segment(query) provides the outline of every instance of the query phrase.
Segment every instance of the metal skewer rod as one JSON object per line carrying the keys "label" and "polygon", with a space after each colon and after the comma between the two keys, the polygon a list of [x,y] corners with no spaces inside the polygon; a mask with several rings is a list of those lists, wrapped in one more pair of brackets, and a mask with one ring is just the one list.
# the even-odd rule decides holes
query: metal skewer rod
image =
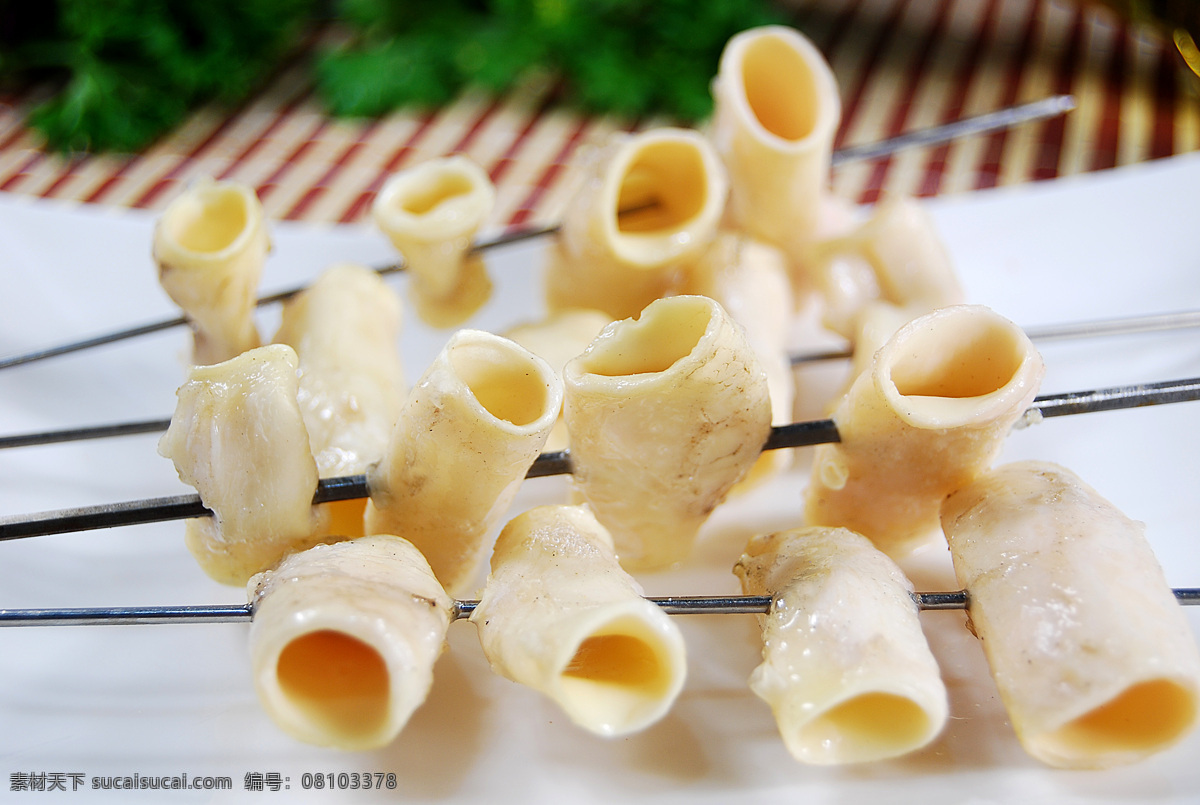
{"label": "metal skewer rod", "polygon": [[[1027,336],[1034,341],[1061,340],[1158,332],[1180,329],[1200,328],[1200,309],[1183,311],[1089,320],[1071,323],[1045,325],[1023,328]],[[812,362],[853,358],[853,348],[845,348],[792,354],[789,362],[794,366]],[[4,441],[0,439],[0,448]]]}
{"label": "metal skewer rod", "polygon": [[1200,377],[1180,380],[1104,388],[1090,391],[1068,392],[1037,397],[1026,416],[1033,412],[1043,418],[1126,409],[1147,406],[1200,400]]}
{"label": "metal skewer rod", "polygon": [[[0,609],[0,627],[50,626],[245,623],[253,621],[253,607],[249,604],[224,605],[18,609]],[[671,615],[706,614],[767,614],[773,599],[769,596],[675,596],[647,598]],[[915,592],[910,594],[921,611],[966,610],[969,602],[968,594],[962,590],[949,592]],[[1200,605],[1200,588],[1177,588],[1172,591],[1180,605]],[[453,603],[452,614],[455,620],[469,618],[479,604],[478,600],[460,600]]]}
{"label": "metal skewer rod", "polygon": [[0,449],[36,446],[148,433],[162,433],[169,427],[171,420],[167,418],[120,423],[27,433],[0,437]]}
{"label": "metal skewer rod", "polygon": [[[196,494],[154,498],[13,516],[0,516],[0,541],[113,527],[212,516]],[[1042,418],[1200,400],[1200,378],[1187,379],[1039,396],[1025,413],[1026,422]],[[771,450],[838,442],[840,438],[834,420],[825,419],[774,426],[762,450]],[[313,500],[315,504],[368,497],[370,492],[366,476],[361,474],[320,480]],[[530,478],[571,473],[569,450],[539,454],[525,477]]]}
{"label": "metal skewer rod", "polygon": [[909,132],[877,143],[843,148],[832,155],[832,165],[836,167],[847,162],[878,159],[906,149],[939,145],[956,139],[1005,129],[1018,124],[1056,117],[1072,110],[1077,106],[1072,95],[1056,95],[1037,101],[976,116],[925,129]]}
{"label": "metal skewer rod", "polygon": [[111,625],[232,623],[249,622],[252,618],[252,608],[247,604],[242,605],[117,607],[23,609],[0,609],[0,627],[14,626]]}
{"label": "metal skewer rod", "polygon": [[[1200,327],[1200,310],[1095,320],[1030,328],[1024,330],[1032,340],[1074,338],[1154,332],[1176,329]],[[169,427],[171,419],[165,418],[0,436],[0,450],[23,447],[150,433],[163,432]],[[792,366],[811,361],[851,357],[851,352],[846,350],[800,354],[791,356]]]}
{"label": "metal skewer rod", "polygon": [[[1019,124],[1055,117],[1076,108],[1074,98],[1069,95],[1058,95],[1035,102],[904,134],[879,142],[839,150],[832,155],[832,166],[838,166],[850,162],[882,158],[900,150],[944,143],[959,137],[1000,130]],[[178,316],[23,354],[0,359],[1,370],[177,327],[187,325],[188,318]],[[471,252],[479,252],[553,234],[559,229],[558,225],[511,230],[488,239],[477,241],[472,247]],[[262,306],[287,300],[306,289],[302,286],[285,290],[259,299],[255,304]],[[403,261],[374,269],[380,276],[404,271]]]}

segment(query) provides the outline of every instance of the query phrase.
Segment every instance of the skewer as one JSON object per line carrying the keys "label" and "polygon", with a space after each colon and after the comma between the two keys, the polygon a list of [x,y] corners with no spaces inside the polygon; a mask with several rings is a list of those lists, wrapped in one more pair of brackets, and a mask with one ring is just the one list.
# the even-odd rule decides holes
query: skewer
{"label": "skewer", "polygon": [[[1031,340],[1046,340],[1141,333],[1200,327],[1200,310],[1094,320],[1024,329]],[[170,424],[170,418],[156,419],[0,436],[0,450],[14,448],[166,431]],[[852,357],[851,350],[804,353],[792,355],[790,361],[793,366],[812,361]]]}
{"label": "skewer", "polygon": [[[253,620],[253,607],[249,604],[218,605],[94,608],[0,609],[0,627],[35,626],[246,623]],[[709,614],[768,614],[772,603],[771,596],[674,596],[676,597],[647,597],[670,615]],[[921,611],[966,610],[969,603],[968,593],[962,590],[949,592],[915,592],[910,594]],[[1200,605],[1200,588],[1175,588],[1173,592],[1178,602],[1185,606]],[[478,600],[461,600],[453,602],[452,615],[455,620],[468,618],[479,604]]]}
{"label": "skewer", "polygon": [[[23,515],[0,517],[0,541],[113,527],[212,516],[196,494],[113,503]],[[1200,400],[1200,378],[1186,379],[1039,396],[1025,413],[1023,421],[1030,423],[1042,418]],[[774,426],[762,450],[770,450],[838,442],[840,438],[834,420],[825,419]],[[320,479],[312,504],[369,497],[370,492],[365,474]],[[569,450],[540,454],[525,477],[530,478],[571,473]]]}
{"label": "skewer", "polygon": [[[1056,117],[1075,108],[1075,101],[1072,95],[1057,95],[1038,101],[904,134],[878,142],[839,150],[832,154],[832,166],[838,166],[847,163],[881,158],[905,149],[941,144],[961,137],[1001,130],[1018,124]],[[185,316],[178,316],[23,354],[0,359],[1,370],[185,325],[189,322]],[[558,224],[510,231],[488,239],[477,241],[471,248],[471,252],[480,252],[523,241],[550,235],[558,231]],[[306,289],[302,285],[258,299],[255,305],[263,306],[287,300]],[[405,269],[403,261],[374,269],[381,276],[401,272]]]}
{"label": "skewer", "polygon": [[42,445],[148,433],[164,432],[169,426],[171,419],[162,419],[146,420],[112,424],[46,431],[0,437],[0,449]]}
{"label": "skewer", "polygon": [[[1071,323],[1046,325],[1023,328],[1029,339],[1037,341],[1046,341],[1147,333],[1200,327],[1200,310],[1186,310],[1184,311],[1090,320]],[[853,358],[853,348],[844,348],[793,354],[789,359],[792,366],[813,362]],[[0,439],[0,449],[4,446]]]}
{"label": "skewer", "polygon": [[1072,110],[1077,106],[1072,95],[1057,95],[1040,100],[925,129],[909,132],[877,143],[843,148],[832,155],[832,166],[836,167],[847,162],[879,159],[901,150],[938,145],[957,139],[1004,129],[1018,124],[1056,117]]}

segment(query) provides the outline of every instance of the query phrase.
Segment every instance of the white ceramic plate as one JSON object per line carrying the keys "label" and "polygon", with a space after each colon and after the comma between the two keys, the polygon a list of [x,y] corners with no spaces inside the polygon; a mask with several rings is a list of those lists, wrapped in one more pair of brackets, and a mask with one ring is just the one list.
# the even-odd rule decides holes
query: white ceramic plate
{"label": "white ceramic plate", "polygon": [[[1034,802],[1193,803],[1200,788],[1200,735],[1138,766],[1103,772],[1061,772],[1043,767],[1020,750],[961,612],[922,615],[951,691],[953,720],[935,745],[903,760],[851,768],[809,768],[791,761],[777,736],[770,712],[744,685],[759,656],[752,616],[689,616],[679,620],[690,646],[690,681],[669,717],[642,734],[609,742],[580,732],[543,699],[490,673],[469,623],[454,623],[430,698],[392,747],[373,753],[347,754],[302,746],[279,732],[259,708],[249,679],[244,624],[15,628],[0,631],[0,799],[31,774],[89,790],[86,800],[132,801],[131,795],[92,789],[94,777],[227,776],[232,790],[157,792],[144,801],[262,801],[781,802]],[[1195,154],[1129,170],[935,202],[932,207],[972,298],[1028,325],[1200,307],[1196,201],[1200,159]],[[51,205],[0,196],[0,355],[8,355],[176,313],[157,285],[149,254],[152,219],[138,214]],[[1069,465],[1131,516],[1143,520],[1173,586],[1200,586],[1200,504],[1193,493],[1200,473],[1200,408],[1185,404],[1053,420],[1012,435],[1005,459],[1036,457]],[[0,543],[0,608],[241,603],[242,593],[208,581],[183,548],[181,524],[171,523]],[[0,373],[0,434],[168,416],[183,372],[186,334],[178,330]],[[0,452],[0,515],[186,492],[148,435]],[[1200,330],[1045,345],[1045,393],[1200,375]],[[722,508],[709,524],[689,569],[642,578],[651,595],[734,593],[737,588],[729,569],[750,533],[797,525],[804,477],[798,471]],[[269,291],[306,280],[333,261],[388,262],[392,252],[381,237],[366,229],[279,226],[263,287]],[[539,244],[493,252],[489,262],[498,293],[474,324],[491,330],[538,315]],[[411,315],[404,337],[410,379],[417,376],[448,335],[422,329]],[[945,555],[938,550],[910,566],[919,589],[954,589]],[[330,792],[342,772],[394,774],[395,789]],[[555,499],[565,489],[562,478],[527,482],[518,506]],[[288,794],[246,790],[247,774],[278,781]],[[1200,607],[1188,613],[1200,633]]]}

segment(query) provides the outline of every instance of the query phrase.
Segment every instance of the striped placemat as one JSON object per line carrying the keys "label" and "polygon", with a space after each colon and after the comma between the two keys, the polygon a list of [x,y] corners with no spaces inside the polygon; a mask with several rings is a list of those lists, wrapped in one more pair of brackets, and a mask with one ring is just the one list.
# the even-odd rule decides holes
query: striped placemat
{"label": "striped placemat", "polygon": [[[1060,93],[1074,93],[1079,107],[1066,117],[837,170],[834,191],[859,202],[872,203],[882,192],[929,196],[1047,179],[1145,161],[1200,148],[1200,103],[1168,41],[1126,22],[1102,6],[1059,0],[796,0],[789,4],[796,26],[807,33],[827,56],[840,83],[845,108],[837,146],[855,144]],[[363,222],[379,187],[390,173],[433,156],[464,152],[486,168],[497,186],[496,226],[555,221],[570,187],[572,157],[619,129],[635,130],[670,123],[664,120],[621,120],[583,115],[559,104],[559,87],[548,81],[532,82],[499,99],[471,92],[439,110],[398,112],[377,121],[338,121],[322,115],[301,56],[282,66],[262,90],[234,110],[205,107],[141,155],[67,158],[43,152],[21,121],[23,112],[39,99],[39,88],[0,98],[0,191],[40,197],[159,210],[193,178],[214,175],[255,186],[271,218],[342,223]]]}

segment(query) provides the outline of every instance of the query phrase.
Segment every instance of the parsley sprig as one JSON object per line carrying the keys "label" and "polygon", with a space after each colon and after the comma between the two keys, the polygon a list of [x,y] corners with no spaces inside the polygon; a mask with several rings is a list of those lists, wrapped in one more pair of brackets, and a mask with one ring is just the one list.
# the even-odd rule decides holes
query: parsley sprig
{"label": "parsley sprig", "polygon": [[538,70],[561,78],[563,100],[590,111],[633,117],[658,113],[689,123],[704,118],[711,109],[708,85],[725,41],[736,32],[778,18],[767,0],[337,0],[331,5],[305,0],[60,0],[44,3],[0,3],[0,79],[6,83],[52,80],[57,91],[28,112],[28,123],[43,133],[49,148],[61,151],[138,151],[178,124],[199,104],[213,100],[232,103],[248,96],[314,25],[334,23],[346,32],[340,44],[317,51],[312,60],[315,88],[331,113],[346,116],[379,116],[400,107],[443,105],[468,86],[500,94]]}
{"label": "parsley sprig", "polygon": [[349,44],[324,54],[318,63],[319,89],[328,106],[338,114],[373,116],[405,104],[440,104],[466,86],[478,86],[497,93],[509,89],[531,70],[550,71],[565,80],[565,99],[589,111],[635,116],[659,113],[688,122],[705,118],[711,110],[709,84],[726,39],[746,28],[779,20],[766,0],[447,0],[406,3],[399,7],[384,0],[344,0],[340,6],[344,18],[357,34]]}

